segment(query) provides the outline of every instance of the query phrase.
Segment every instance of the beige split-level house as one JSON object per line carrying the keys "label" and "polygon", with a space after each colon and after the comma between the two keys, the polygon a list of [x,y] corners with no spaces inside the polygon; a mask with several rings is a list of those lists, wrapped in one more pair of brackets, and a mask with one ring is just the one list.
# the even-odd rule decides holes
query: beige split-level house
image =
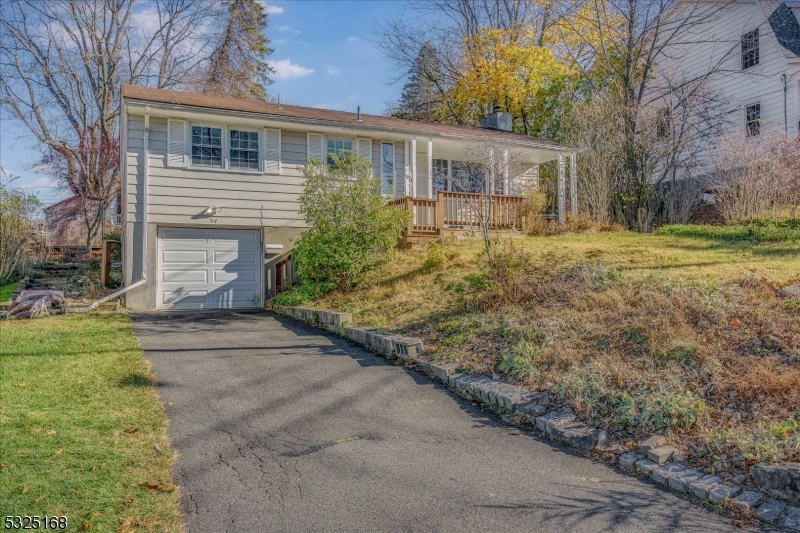
{"label": "beige split-level house", "polygon": [[[297,203],[303,189],[303,167],[311,157],[324,161],[329,153],[350,150],[364,155],[373,165],[375,176],[380,178],[384,194],[419,199],[418,209],[428,209],[433,219],[445,211],[435,203],[476,191],[451,192],[454,175],[464,172],[458,164],[470,142],[483,138],[496,139],[513,148],[529,166],[528,179],[538,180],[538,164],[558,159],[560,214],[566,214],[566,167],[570,158],[570,181],[574,186],[575,148],[506,131],[503,114],[489,115],[485,128],[450,126],[355,113],[217,97],[123,85],[120,127],[123,204],[122,212],[124,285],[131,288],[126,295],[126,306],[136,310],[234,308],[261,308],[271,285],[267,266],[284,256],[306,226]],[[512,196],[516,186],[507,180],[491,193]],[[576,198],[572,193],[571,208],[576,209]],[[414,214],[429,219],[423,211]]]}

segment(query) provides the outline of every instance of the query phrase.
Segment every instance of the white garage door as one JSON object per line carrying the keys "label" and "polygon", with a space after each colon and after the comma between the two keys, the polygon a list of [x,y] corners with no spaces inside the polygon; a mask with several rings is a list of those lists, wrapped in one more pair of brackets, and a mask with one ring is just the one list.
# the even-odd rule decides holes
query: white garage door
{"label": "white garage door", "polygon": [[196,309],[249,308],[261,306],[261,274],[262,262],[260,230],[236,230],[181,228],[158,228],[158,263],[157,308],[162,309]]}

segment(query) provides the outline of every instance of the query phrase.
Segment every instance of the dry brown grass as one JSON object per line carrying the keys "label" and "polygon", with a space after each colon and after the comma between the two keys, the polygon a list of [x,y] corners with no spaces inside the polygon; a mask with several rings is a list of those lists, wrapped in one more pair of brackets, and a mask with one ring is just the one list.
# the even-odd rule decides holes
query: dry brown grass
{"label": "dry brown grass", "polygon": [[[352,311],[356,324],[401,330],[424,339],[430,357],[460,362],[466,371],[490,375],[494,373],[529,388],[552,393],[554,404],[564,403],[626,442],[656,430],[670,432],[675,444],[702,466],[725,457],[734,472],[758,460],[800,460],[800,432],[792,421],[800,419],[800,302],[777,296],[778,286],[800,279],[800,251],[785,244],[746,244],[724,245],[718,242],[620,233],[515,239],[507,254],[527,255],[524,268],[503,282],[517,287],[522,281],[526,290],[510,298],[479,258],[480,244],[470,241],[442,246],[436,253],[445,257],[433,268],[422,268],[431,253],[424,248],[406,252],[359,290],[331,295],[317,304]],[[771,335],[784,346],[769,350],[764,339]]]}

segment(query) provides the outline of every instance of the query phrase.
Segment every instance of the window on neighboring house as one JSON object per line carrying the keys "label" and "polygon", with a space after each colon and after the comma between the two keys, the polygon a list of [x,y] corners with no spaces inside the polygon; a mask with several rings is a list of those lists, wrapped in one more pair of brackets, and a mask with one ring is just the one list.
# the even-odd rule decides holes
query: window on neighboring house
{"label": "window on neighboring house", "polygon": [[191,147],[192,165],[215,166],[222,166],[222,128],[198,126],[192,126]]}
{"label": "window on neighboring house", "polygon": [[441,191],[448,191],[448,183],[447,179],[448,175],[448,159],[433,159],[432,163],[433,169],[433,193],[436,194]]}
{"label": "window on neighboring house", "polygon": [[670,136],[672,131],[672,112],[670,108],[663,108],[658,111],[656,127],[656,133],[658,138],[666,138]]}
{"label": "window on neighboring house", "polygon": [[742,70],[746,69],[759,64],[760,59],[759,54],[759,30],[756,29],[741,36]]}
{"label": "window on neighboring house", "polygon": [[230,153],[229,164],[231,168],[236,168],[259,169],[259,144],[258,133],[238,130],[230,130]]}
{"label": "window on neighboring house", "polygon": [[352,153],[352,141],[332,139],[328,139],[327,144],[327,164],[332,166],[335,165],[331,154],[335,154],[340,157],[344,156],[347,153]]}
{"label": "window on neighboring house", "polygon": [[755,136],[760,134],[760,103],[746,106],[746,132],[748,137]]}

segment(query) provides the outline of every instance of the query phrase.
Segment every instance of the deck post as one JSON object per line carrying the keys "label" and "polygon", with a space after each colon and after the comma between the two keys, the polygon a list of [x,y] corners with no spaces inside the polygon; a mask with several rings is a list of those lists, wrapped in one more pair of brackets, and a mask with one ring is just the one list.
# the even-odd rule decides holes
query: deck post
{"label": "deck post", "polygon": [[573,216],[578,214],[578,205],[577,182],[577,153],[573,152],[570,157],[570,212]]}
{"label": "deck post", "polygon": [[417,194],[417,157],[416,136],[413,136],[411,142],[410,154],[411,176],[411,192],[408,196],[414,198]]}
{"label": "deck post", "polygon": [[566,179],[565,156],[561,153],[558,157],[558,177],[557,181],[558,195],[558,219],[559,225],[564,225],[566,222]]}
{"label": "deck post", "polygon": [[444,195],[440,194],[437,199],[435,220],[435,229],[440,233],[444,226]]}

